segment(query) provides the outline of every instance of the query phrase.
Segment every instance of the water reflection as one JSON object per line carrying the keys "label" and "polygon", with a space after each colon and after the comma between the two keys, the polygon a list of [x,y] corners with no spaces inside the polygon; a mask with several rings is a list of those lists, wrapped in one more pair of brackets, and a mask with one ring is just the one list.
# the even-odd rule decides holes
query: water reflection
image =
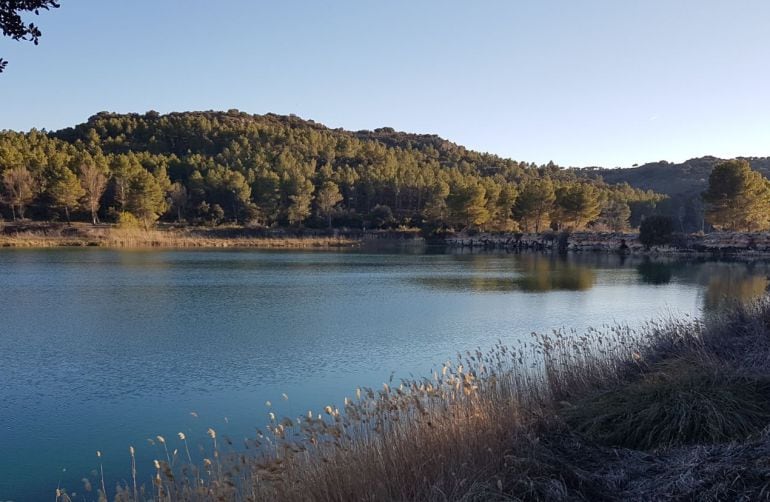
{"label": "water reflection", "polygon": [[654,261],[646,257],[636,268],[643,283],[658,285],[668,284],[671,281],[673,273],[671,264],[662,262]]}
{"label": "water reflection", "polygon": [[597,275],[604,270],[622,269],[633,270],[641,283],[654,286],[663,286],[673,283],[699,285],[702,296],[701,307],[706,312],[717,311],[730,304],[755,300],[765,294],[770,286],[770,262],[760,261],[747,262],[733,261],[717,261],[704,258],[684,259],[673,257],[652,258],[648,257],[619,257],[612,255],[571,255],[566,257],[537,254],[496,255],[487,253],[458,253],[452,258],[463,265],[461,271],[454,269],[450,272],[436,271],[430,275],[409,278],[408,281],[430,289],[459,292],[485,292],[490,293],[513,292],[586,291],[591,289],[597,284]]}
{"label": "water reflection", "polygon": [[744,264],[729,264],[721,267],[720,273],[711,275],[708,279],[704,295],[704,311],[713,312],[736,303],[748,302],[759,298],[767,292],[769,281],[766,274]]}
{"label": "water reflection", "polygon": [[534,254],[519,255],[510,261],[510,268],[489,268],[490,261],[480,255],[463,257],[471,272],[459,274],[426,276],[414,278],[412,281],[428,288],[455,291],[490,292],[504,292],[515,291],[534,292],[563,291],[584,291],[592,288],[596,280],[596,275],[593,269],[566,258]]}
{"label": "water reflection", "polygon": [[664,285],[673,282],[699,284],[702,288],[702,307],[705,312],[715,312],[737,303],[746,303],[757,299],[766,294],[770,285],[770,264],[761,261],[749,262],[708,261],[704,259],[685,260],[645,258],[635,267],[643,284]]}
{"label": "water reflection", "polygon": [[535,255],[528,255],[519,260],[519,269],[522,275],[516,281],[519,289],[531,292],[544,292],[557,290],[576,291],[582,291],[590,289],[595,283],[595,272],[590,268],[581,265],[562,257],[547,257]]}

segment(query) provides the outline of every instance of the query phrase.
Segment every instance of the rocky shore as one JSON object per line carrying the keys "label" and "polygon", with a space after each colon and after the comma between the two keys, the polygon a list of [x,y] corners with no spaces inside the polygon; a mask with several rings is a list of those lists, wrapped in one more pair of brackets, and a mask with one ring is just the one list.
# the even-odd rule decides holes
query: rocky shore
{"label": "rocky shore", "polygon": [[550,233],[504,233],[500,234],[480,233],[472,235],[458,234],[447,238],[446,242],[449,247],[464,248],[495,249],[515,251],[522,250],[565,252],[604,252],[638,254],[713,254],[724,255],[737,254],[770,255],[770,233],[739,233],[721,232],[705,234],[675,234],[669,245],[647,248],[640,242],[638,233],[599,233],[587,232],[567,233],[548,232]]}

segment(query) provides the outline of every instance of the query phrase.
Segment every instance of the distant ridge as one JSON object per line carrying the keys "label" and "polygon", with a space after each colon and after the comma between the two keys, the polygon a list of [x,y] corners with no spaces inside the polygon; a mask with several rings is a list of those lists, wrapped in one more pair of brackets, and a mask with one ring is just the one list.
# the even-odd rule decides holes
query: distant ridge
{"label": "distant ridge", "polygon": [[[578,170],[585,176],[601,176],[608,184],[627,183],[633,187],[645,190],[651,190],[671,196],[693,195],[706,189],[709,176],[714,166],[725,160],[712,156],[704,156],[691,159],[681,163],[672,163],[665,161],[653,162],[630,168],[587,168]],[[740,157],[749,161],[753,169],[759,171],[766,177],[770,178],[770,157]]]}

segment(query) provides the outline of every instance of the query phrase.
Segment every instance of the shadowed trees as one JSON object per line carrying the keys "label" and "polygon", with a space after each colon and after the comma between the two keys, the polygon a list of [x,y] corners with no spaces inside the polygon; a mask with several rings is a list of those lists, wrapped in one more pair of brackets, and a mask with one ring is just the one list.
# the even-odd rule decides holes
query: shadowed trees
{"label": "shadowed trees", "polygon": [[627,230],[629,223],[629,219],[631,214],[631,210],[627,202],[626,202],[621,199],[611,198],[604,206],[600,215],[600,219],[612,232],[619,232]]}
{"label": "shadowed trees", "polygon": [[639,237],[639,241],[648,249],[653,246],[665,245],[670,244],[672,238],[673,228],[673,222],[670,217],[661,215],[653,215],[644,219],[640,227]]}
{"label": "shadowed trees", "polygon": [[169,205],[176,213],[177,224],[182,222],[182,216],[186,209],[189,201],[188,193],[186,188],[182,183],[178,181],[172,184],[169,194]]}

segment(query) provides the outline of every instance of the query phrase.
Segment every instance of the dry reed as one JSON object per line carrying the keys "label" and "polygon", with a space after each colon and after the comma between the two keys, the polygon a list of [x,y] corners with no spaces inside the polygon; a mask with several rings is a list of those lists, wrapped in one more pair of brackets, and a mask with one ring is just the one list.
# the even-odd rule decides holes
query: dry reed
{"label": "dry reed", "polygon": [[[764,411],[770,400],[760,383],[770,369],[770,302],[764,301],[705,321],[685,320],[650,323],[637,330],[611,326],[585,333],[558,332],[534,338],[513,348],[500,343],[489,352],[468,352],[445,364],[429,378],[385,385],[380,389],[362,388],[339,409],[330,404],[321,413],[295,418],[271,416],[268,425],[242,448],[218,444],[215,430],[207,430],[211,442],[202,459],[191,458],[184,433],[179,433],[189,463],[155,461],[154,491],[118,484],[114,501],[161,500],[239,500],[336,501],[359,500],[767,500],[770,495],[770,420]],[[735,406],[719,407],[722,402],[744,394],[764,401],[756,412]],[[676,387],[689,383],[683,398]],[[640,440],[626,442],[631,430]]]}
{"label": "dry reed", "polygon": [[246,233],[242,235],[220,235],[212,231],[192,229],[157,229],[125,228],[106,226],[94,227],[78,226],[53,229],[23,231],[7,234],[0,234],[0,247],[44,248],[57,247],[98,247],[121,248],[282,248],[290,249],[307,248],[329,248],[352,247],[359,245],[359,240],[340,236],[309,235],[305,236],[253,235]]}

